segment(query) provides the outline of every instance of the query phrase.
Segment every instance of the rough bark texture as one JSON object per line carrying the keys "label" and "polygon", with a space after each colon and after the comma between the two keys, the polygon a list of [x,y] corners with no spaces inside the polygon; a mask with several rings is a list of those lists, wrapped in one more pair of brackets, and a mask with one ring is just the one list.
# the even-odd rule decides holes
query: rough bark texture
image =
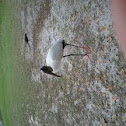
{"label": "rough bark texture", "polygon": [[[20,7],[21,18],[22,22],[22,31],[28,31],[29,37],[33,38],[30,43],[32,47],[31,51],[22,44],[22,53],[25,49],[25,56],[26,60],[32,62],[31,77],[32,81],[37,83],[32,90],[32,102],[28,103],[31,107],[27,108],[27,118],[25,123],[32,126],[93,126],[100,126],[104,125],[113,126],[122,126],[126,124],[126,65],[114,34],[110,9],[109,4],[109,0],[55,0],[49,1],[37,0],[30,2],[24,3],[24,6]],[[59,72],[63,77],[59,79],[46,74],[40,73],[41,66],[45,65],[45,61],[48,50],[53,42],[60,39],[65,39],[69,43],[84,46],[82,45],[89,46],[91,50],[90,59],[86,57],[74,57],[64,58],[62,61],[61,71]],[[66,47],[64,54],[75,53],[85,53],[85,50],[74,48]],[[34,113],[32,109],[32,108],[34,108]]]}

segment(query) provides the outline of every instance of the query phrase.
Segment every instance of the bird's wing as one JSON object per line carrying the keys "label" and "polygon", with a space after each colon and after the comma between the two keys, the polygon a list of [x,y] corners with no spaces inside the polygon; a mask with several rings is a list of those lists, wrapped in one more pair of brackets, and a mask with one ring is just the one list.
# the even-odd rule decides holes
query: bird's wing
{"label": "bird's wing", "polygon": [[51,47],[49,51],[49,55],[52,60],[61,60],[63,56],[63,47],[62,43],[57,43],[55,44]]}

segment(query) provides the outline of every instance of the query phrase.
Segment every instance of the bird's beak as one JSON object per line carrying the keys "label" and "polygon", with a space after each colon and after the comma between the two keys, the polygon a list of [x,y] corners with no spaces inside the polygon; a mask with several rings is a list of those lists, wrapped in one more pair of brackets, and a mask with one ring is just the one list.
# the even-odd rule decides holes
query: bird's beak
{"label": "bird's beak", "polygon": [[49,73],[52,75],[58,77],[63,77],[61,76],[53,73]]}

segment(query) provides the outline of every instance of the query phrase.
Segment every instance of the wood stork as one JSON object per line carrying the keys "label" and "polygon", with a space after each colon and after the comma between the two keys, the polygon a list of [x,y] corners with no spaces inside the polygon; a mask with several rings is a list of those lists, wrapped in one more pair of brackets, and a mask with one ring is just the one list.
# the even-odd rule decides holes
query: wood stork
{"label": "wood stork", "polygon": [[69,45],[70,46],[78,47],[81,48],[86,49],[90,49],[87,47],[81,47],[79,46],[66,43],[65,40],[58,40],[60,41],[56,41],[49,50],[47,56],[46,60],[47,66],[43,66],[40,70],[42,70],[44,72],[48,74],[53,75],[57,77],[62,77],[54,73],[57,73],[60,67],[62,58],[70,56],[81,56],[79,55],[84,56],[88,55],[86,54],[74,54],[64,55],[63,57],[64,48]]}

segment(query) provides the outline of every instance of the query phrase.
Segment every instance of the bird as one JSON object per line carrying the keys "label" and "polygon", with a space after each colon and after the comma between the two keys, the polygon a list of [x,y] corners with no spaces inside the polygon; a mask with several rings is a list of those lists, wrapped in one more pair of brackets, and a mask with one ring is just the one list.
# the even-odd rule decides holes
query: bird
{"label": "bird", "polygon": [[62,58],[70,56],[81,56],[79,55],[84,56],[88,55],[86,54],[88,53],[84,54],[75,54],[63,55],[64,49],[66,46],[72,46],[81,48],[85,49],[89,49],[89,47],[81,47],[76,45],[70,44],[65,42],[65,40],[59,40],[55,42],[51,47],[48,52],[46,59],[46,64],[48,65],[44,66],[43,66],[39,69],[42,71],[47,74],[48,74],[58,77],[63,77],[61,76],[56,74],[59,70],[61,63]]}

